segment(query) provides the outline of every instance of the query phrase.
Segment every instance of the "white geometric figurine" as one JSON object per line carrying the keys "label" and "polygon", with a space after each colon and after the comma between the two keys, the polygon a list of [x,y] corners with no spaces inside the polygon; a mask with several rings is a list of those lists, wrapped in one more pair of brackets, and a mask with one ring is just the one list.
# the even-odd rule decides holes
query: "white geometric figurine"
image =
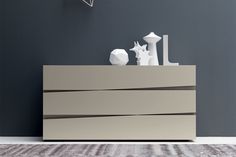
{"label": "white geometric figurine", "polygon": [[139,42],[134,42],[134,46],[131,50],[130,48],[130,51],[134,51],[136,53],[135,57],[137,58],[137,65],[141,65],[141,66],[145,65],[149,65],[149,62],[152,57],[149,55],[149,50],[148,52],[146,48],[147,46],[146,44],[142,46],[140,46]]}
{"label": "white geometric figurine", "polygon": [[149,65],[159,65],[158,57],[157,52],[156,43],[160,41],[161,39],[162,38],[158,36],[153,32],[152,32],[143,38],[148,44],[148,49],[150,52],[150,56],[152,57],[149,62]]}
{"label": "white geometric figurine", "polygon": [[166,66],[177,66],[180,64],[178,63],[172,63],[169,61],[168,54],[168,35],[163,35],[163,65]]}
{"label": "white geometric figurine", "polygon": [[116,49],[111,52],[109,61],[110,61],[112,65],[121,65],[119,66],[125,65],[127,64],[129,60],[127,52],[123,49]]}

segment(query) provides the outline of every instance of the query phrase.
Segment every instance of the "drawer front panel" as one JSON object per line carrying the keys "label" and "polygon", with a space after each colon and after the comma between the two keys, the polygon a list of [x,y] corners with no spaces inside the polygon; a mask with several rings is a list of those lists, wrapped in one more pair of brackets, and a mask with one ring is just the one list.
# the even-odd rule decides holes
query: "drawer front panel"
{"label": "drawer front panel", "polygon": [[194,90],[117,90],[113,91],[90,91],[68,92],[43,93],[44,101],[44,115],[115,115],[138,114],[156,114],[179,113],[195,113],[196,94]]}
{"label": "drawer front panel", "polygon": [[195,66],[133,66],[44,66],[43,75],[43,90],[89,90],[112,89],[130,89],[147,88],[170,87],[191,86],[195,86],[196,82],[195,77]]}
{"label": "drawer front panel", "polygon": [[103,139],[110,140],[163,140],[161,139],[168,140],[168,139],[175,140],[190,140],[194,139],[196,135],[195,120],[196,119],[195,115],[182,115],[162,116],[127,116],[109,117],[85,118],[63,119],[44,119],[43,124],[43,139],[46,140],[105,140]]}

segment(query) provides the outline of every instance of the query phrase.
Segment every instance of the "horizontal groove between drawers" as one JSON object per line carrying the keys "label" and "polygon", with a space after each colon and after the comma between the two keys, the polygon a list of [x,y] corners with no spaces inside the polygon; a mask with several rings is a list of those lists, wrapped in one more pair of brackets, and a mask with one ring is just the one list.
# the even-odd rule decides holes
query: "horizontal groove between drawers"
{"label": "horizontal groove between drawers", "polygon": [[137,116],[158,116],[158,115],[160,116],[167,115],[169,116],[174,115],[172,116],[177,115],[195,115],[195,113],[191,113],[193,112],[189,113],[170,113],[164,114],[166,113],[160,114],[134,114],[118,115],[44,115],[43,118],[46,119],[63,119],[78,118],[92,118],[107,117],[117,117],[130,116],[128,117]]}
{"label": "horizontal groove between drawers", "polygon": [[144,88],[133,88],[117,89],[103,89],[87,90],[44,90],[45,93],[56,92],[70,92],[85,91],[108,91],[119,90],[117,91],[122,90],[196,90],[196,86],[176,86],[172,87],[160,87]]}

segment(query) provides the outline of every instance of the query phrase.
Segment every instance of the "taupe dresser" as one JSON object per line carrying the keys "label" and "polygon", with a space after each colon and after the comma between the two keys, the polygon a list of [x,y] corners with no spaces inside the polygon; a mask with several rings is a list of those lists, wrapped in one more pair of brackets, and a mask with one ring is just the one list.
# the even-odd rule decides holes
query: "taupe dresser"
{"label": "taupe dresser", "polygon": [[43,139],[46,140],[193,140],[196,135],[196,93],[195,88],[196,84],[195,73],[195,66],[107,66],[43,66],[43,73]]}

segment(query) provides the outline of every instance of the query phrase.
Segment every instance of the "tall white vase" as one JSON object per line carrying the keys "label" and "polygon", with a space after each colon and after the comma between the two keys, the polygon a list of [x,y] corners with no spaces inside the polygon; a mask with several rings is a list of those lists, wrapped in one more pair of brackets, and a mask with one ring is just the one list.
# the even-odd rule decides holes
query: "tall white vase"
{"label": "tall white vase", "polygon": [[149,63],[149,65],[159,65],[157,50],[156,43],[160,41],[161,39],[162,38],[158,36],[153,32],[152,32],[143,38],[148,44],[148,50],[151,52],[149,53],[151,57]]}

